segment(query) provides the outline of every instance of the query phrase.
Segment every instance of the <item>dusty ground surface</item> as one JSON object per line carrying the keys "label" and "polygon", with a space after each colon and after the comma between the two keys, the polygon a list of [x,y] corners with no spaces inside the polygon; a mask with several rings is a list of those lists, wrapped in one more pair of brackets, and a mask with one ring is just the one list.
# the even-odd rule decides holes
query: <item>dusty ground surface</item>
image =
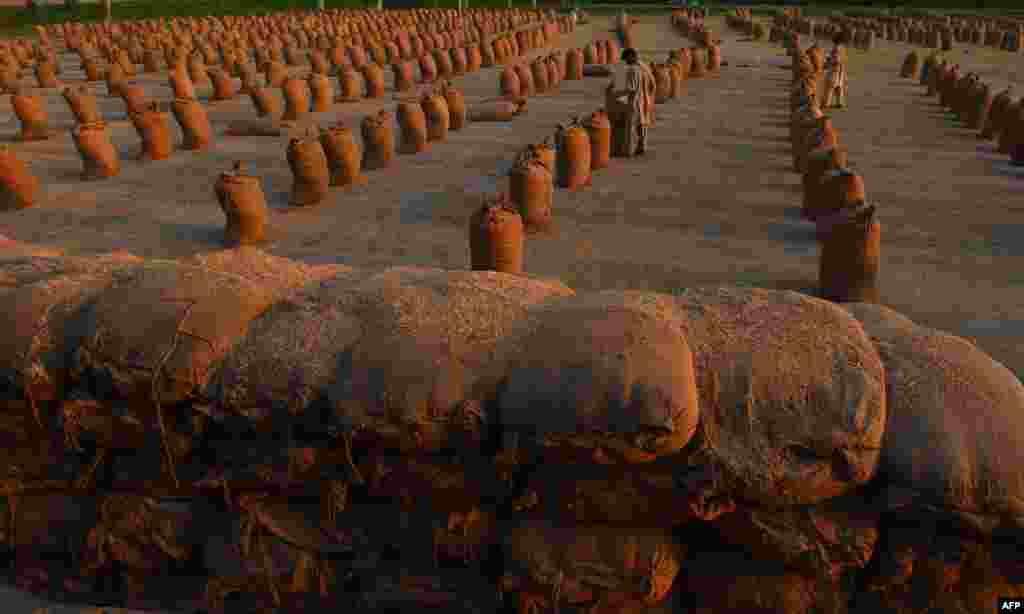
{"label": "dusty ground surface", "polygon": [[[505,187],[510,163],[518,148],[552,133],[558,123],[601,106],[606,79],[564,82],[556,94],[531,97],[527,114],[510,123],[472,124],[422,155],[399,157],[391,168],[369,172],[367,185],[335,192],[325,204],[306,210],[289,210],[285,204],[290,183],[283,138],[221,137],[230,120],[256,117],[249,98],[210,105],[210,116],[218,135],[215,150],[201,154],[178,152],[169,160],[150,164],[133,161],[139,142],[119,99],[101,100],[125,164],[119,178],[86,184],[79,179],[80,164],[70,136],[72,117],[56,91],[47,92],[51,119],[62,135],[47,142],[13,145],[44,182],[44,196],[32,210],[0,214],[0,234],[81,254],[122,249],[147,257],[178,257],[218,249],[224,219],[211,189],[217,174],[239,158],[262,176],[272,211],[273,238],[266,248],[277,255],[318,262],[341,262],[357,266],[420,265],[466,269],[469,261],[466,224],[482,193]],[[683,98],[659,106],[648,156],[614,163],[594,176],[592,187],[576,192],[556,191],[556,230],[527,240],[526,268],[533,273],[560,278],[577,289],[628,288],[673,292],[695,284],[732,283],[815,292],[818,252],[812,226],[799,219],[800,179],[792,170],[787,133],[788,60],[776,45],[744,41],[716,20],[728,66],[716,77],[687,82]],[[918,322],[970,338],[1021,376],[1024,372],[1024,173],[941,112],[920,86],[896,76],[908,46],[882,41],[872,53],[852,52],[850,107],[832,114],[854,169],[864,175],[870,200],[879,204],[882,224],[882,301]],[[1017,81],[1023,56],[968,46],[950,55],[997,86]],[[666,15],[640,17],[638,37],[645,60],[663,60],[671,49],[690,44],[671,29]],[[457,80],[471,103],[497,94],[498,69],[485,69]],[[340,119],[357,129],[362,116],[395,104],[389,99],[336,106],[318,120]],[[607,36],[608,18],[599,18],[562,39],[562,46],[580,46],[592,38]],[[164,74],[143,78],[155,98],[171,98]],[[0,136],[12,138],[18,127],[5,98]],[[69,67],[65,79],[80,82],[82,72]]]}

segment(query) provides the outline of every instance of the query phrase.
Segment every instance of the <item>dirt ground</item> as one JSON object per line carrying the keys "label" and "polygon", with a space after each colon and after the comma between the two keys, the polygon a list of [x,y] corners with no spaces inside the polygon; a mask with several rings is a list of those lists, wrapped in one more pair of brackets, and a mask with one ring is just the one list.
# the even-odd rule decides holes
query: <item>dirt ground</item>
{"label": "dirt ground", "polygon": [[[217,135],[215,150],[200,154],[177,151],[170,161],[137,163],[138,140],[119,99],[100,98],[125,165],[119,178],[88,183],[79,180],[80,164],[69,133],[74,119],[55,89],[47,92],[51,121],[62,133],[51,141],[13,145],[44,182],[44,196],[32,210],[0,214],[0,234],[81,254],[122,249],[147,257],[178,257],[218,249],[224,220],[211,187],[218,173],[240,158],[262,176],[272,210],[270,252],[298,259],[373,267],[416,264],[450,268],[468,267],[467,220],[481,193],[505,187],[508,166],[519,147],[553,133],[558,123],[601,106],[606,78],[564,82],[556,94],[531,97],[527,114],[510,123],[472,124],[422,155],[400,156],[391,168],[369,172],[367,185],[335,192],[327,203],[305,211],[286,208],[291,176],[285,160],[285,138],[221,136],[230,120],[256,117],[248,97],[208,106]],[[647,157],[616,161],[581,192],[556,192],[556,230],[527,241],[526,267],[531,273],[560,278],[576,288],[633,288],[672,292],[697,283],[733,283],[812,291],[816,281],[817,249],[811,225],[799,220],[800,178],[792,172],[786,135],[787,59],[776,45],[743,41],[716,19],[713,27],[723,33],[726,66],[718,77],[689,81],[683,99],[660,105]],[[937,109],[919,86],[896,75],[907,45],[882,42],[871,53],[853,51],[850,108],[833,114],[854,169],[864,175],[870,200],[879,204],[883,229],[883,301],[921,323],[968,337],[1020,374],[1024,372],[1024,247],[1018,239],[1024,229],[1023,174]],[[971,47],[951,55],[998,86],[1016,80],[1023,56]],[[663,60],[671,49],[690,44],[671,29],[667,14],[641,16],[638,35],[644,60]],[[321,121],[342,120],[357,130],[363,116],[395,105],[389,90],[387,99],[340,105],[316,118]],[[457,79],[471,103],[498,94],[498,69],[491,68]],[[609,18],[601,17],[563,38],[561,46],[579,46],[594,37],[607,37]],[[170,100],[170,91],[165,74],[141,77],[153,97]],[[0,137],[10,139],[18,130],[6,98]],[[70,67],[63,78],[80,82],[81,71]]]}

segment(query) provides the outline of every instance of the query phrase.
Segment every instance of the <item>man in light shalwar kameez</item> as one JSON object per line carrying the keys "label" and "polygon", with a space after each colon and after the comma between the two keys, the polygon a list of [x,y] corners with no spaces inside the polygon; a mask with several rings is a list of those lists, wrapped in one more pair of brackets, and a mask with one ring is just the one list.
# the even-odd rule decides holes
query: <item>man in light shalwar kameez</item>
{"label": "man in light shalwar kameez", "polygon": [[625,89],[626,102],[629,107],[628,114],[630,126],[627,148],[631,155],[640,155],[646,152],[647,146],[648,127],[653,123],[655,102],[656,82],[653,72],[647,64],[639,60],[637,50],[628,47],[622,54],[622,58],[626,65],[625,78]]}
{"label": "man in light shalwar kameez", "polygon": [[848,87],[848,76],[847,72],[848,60],[846,45],[847,39],[845,33],[839,33],[834,39],[834,46],[826,63],[827,74],[824,101],[822,106],[826,108],[842,108],[846,106]]}

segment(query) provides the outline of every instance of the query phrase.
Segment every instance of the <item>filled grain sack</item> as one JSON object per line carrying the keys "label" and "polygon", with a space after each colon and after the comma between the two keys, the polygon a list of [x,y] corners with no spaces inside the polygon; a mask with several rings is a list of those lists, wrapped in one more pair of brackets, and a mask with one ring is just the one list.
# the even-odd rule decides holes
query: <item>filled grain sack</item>
{"label": "filled grain sack", "polygon": [[[210,576],[205,596],[207,606],[216,611],[223,609],[225,599],[233,593],[261,593],[273,600],[275,607],[281,607],[283,599],[295,600],[298,596],[292,594],[311,592],[326,596],[337,588],[338,558],[350,554],[358,544],[348,543],[344,534],[322,521],[319,505],[292,501],[280,496],[261,497],[241,493],[235,502],[240,512],[211,519],[207,526],[211,536],[202,542],[202,560]],[[252,583],[252,577],[260,578],[260,582]]]}
{"label": "filled grain sack", "polygon": [[[117,271],[112,284],[97,296],[85,315],[83,338],[74,359],[74,367],[78,379],[102,401],[130,400],[172,403],[190,398],[206,383],[214,367],[244,334],[250,321],[293,288],[306,282],[306,267],[283,259],[271,259],[280,266],[279,277],[267,275],[251,278],[200,264],[188,264],[171,261],[150,261],[126,271]],[[253,250],[253,261],[272,260]]]}
{"label": "filled grain sack", "polygon": [[691,350],[686,337],[671,323],[646,310],[634,307],[617,294],[597,293],[558,301],[536,311],[536,318],[525,322],[504,342],[499,363],[503,378],[497,401],[500,427],[506,435],[519,434],[538,448],[544,460],[554,463],[562,459],[609,457],[615,462],[642,463],[679,452],[694,435],[699,416]]}
{"label": "filled grain sack", "polygon": [[881,513],[860,491],[828,500],[818,505],[779,507],[738,505],[735,510],[717,517],[712,523],[716,531],[727,541],[742,548],[754,560],[777,563],[804,576],[833,582],[857,573],[868,565],[872,558],[879,535]]}
{"label": "filled grain sack", "polygon": [[845,612],[850,595],[850,590],[844,591],[841,586],[823,579],[807,576],[788,568],[779,562],[752,560],[740,551],[701,551],[685,562],[681,576],[682,590],[693,596],[693,614],[743,614],[754,612],[761,614],[810,614],[814,612]]}
{"label": "filled grain sack", "polygon": [[[437,449],[449,435],[462,433],[466,425],[479,436],[481,417],[473,414],[488,388],[481,375],[511,323],[526,314],[528,306],[572,292],[563,285],[524,277],[491,273],[409,268],[396,268],[374,275],[343,273],[282,302],[255,323],[248,337],[230,354],[209,390],[219,405],[240,412],[276,407],[298,414],[319,399],[334,412],[331,422],[346,428],[366,427],[366,437],[383,437],[401,449]],[[466,418],[468,423],[461,426],[455,418]]]}
{"label": "filled grain sack", "polygon": [[184,562],[205,539],[203,528],[205,524],[204,502],[197,499],[184,501],[132,494],[115,493],[100,496],[96,521],[91,528],[83,549],[80,563],[89,576],[116,562],[146,580],[145,575],[165,573],[172,561]]}
{"label": "filled grain sack", "polygon": [[67,392],[70,358],[81,341],[83,332],[82,309],[112,282],[115,271],[129,269],[141,260],[126,253],[97,257],[94,264],[84,269],[47,277],[0,295],[0,383],[10,398],[24,398],[31,403],[62,400]]}
{"label": "filled grain sack", "polygon": [[0,545],[14,550],[16,556],[24,554],[37,557],[49,554],[69,556],[73,550],[81,549],[84,545],[86,534],[95,521],[97,513],[97,501],[95,496],[74,494],[67,492],[38,492],[0,497]]}
{"label": "filled grain sack", "polygon": [[880,468],[889,487],[913,493],[913,506],[935,508],[962,518],[986,533],[1005,518],[1024,528],[1024,388],[1015,375],[968,340],[916,324],[887,307],[855,303],[845,307],[857,318],[880,353],[885,368],[889,412],[882,447]]}
{"label": "filled grain sack", "polygon": [[505,571],[500,584],[502,592],[515,594],[524,612],[532,605],[543,611],[557,610],[562,606],[579,607],[597,602],[607,606],[642,608],[654,606],[665,599],[680,570],[685,553],[685,547],[675,542],[669,533],[656,530],[610,528],[598,526],[561,526],[541,521],[530,521],[509,527],[504,540],[505,558]]}
{"label": "filled grain sack", "polygon": [[839,306],[797,293],[732,287],[689,288],[673,296],[650,293],[610,291],[578,298],[633,311],[643,310],[663,326],[674,328],[692,350],[701,421],[696,433],[699,462],[720,477],[719,492],[738,493],[751,504],[781,506],[817,503],[850,491],[867,482],[876,471],[885,423],[885,377],[880,357],[856,320]]}
{"label": "filled grain sack", "polygon": [[838,306],[793,292],[723,287],[687,289],[672,300],[681,327],[694,352],[702,420],[701,433],[721,470],[736,480],[745,500],[768,505],[814,504],[844,493],[868,481],[875,474],[886,417],[885,378],[880,357],[856,321]]}
{"label": "filled grain sack", "polygon": [[914,514],[901,519],[886,530],[874,562],[859,582],[861,589],[856,597],[860,611],[897,612],[920,611],[932,604],[941,604],[942,611],[963,614],[982,612],[991,608],[997,597],[1024,599],[1024,577],[1021,573],[1021,541],[1006,545],[959,532],[930,515]]}

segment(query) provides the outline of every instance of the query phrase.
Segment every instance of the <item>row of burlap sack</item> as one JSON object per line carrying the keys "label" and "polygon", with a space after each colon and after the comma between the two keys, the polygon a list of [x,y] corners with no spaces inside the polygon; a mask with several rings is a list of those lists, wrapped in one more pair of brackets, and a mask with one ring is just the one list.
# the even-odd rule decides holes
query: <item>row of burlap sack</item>
{"label": "row of burlap sack", "polygon": [[[674,589],[688,591],[698,612],[812,612],[831,604],[861,611],[909,611],[941,598],[967,612],[983,611],[995,595],[1020,594],[1024,388],[1014,374],[966,340],[918,325],[891,310],[870,304],[835,304],[796,293],[727,287],[693,288],[671,295],[634,291],[575,292],[558,281],[497,273],[405,268],[369,271],[334,265],[311,266],[244,248],[176,261],[145,261],[120,253],[86,260],[14,251],[2,260],[0,375],[15,394],[4,404],[6,537],[30,586],[63,569],[65,586],[87,591],[91,581],[116,573],[139,599],[174,573],[190,571],[216,605],[229,593],[256,593],[285,606],[308,599],[407,600],[494,611],[472,596],[474,586],[488,587],[521,604],[613,608],[656,606]],[[475,579],[445,584],[444,560],[469,569]],[[394,563],[406,573],[373,573]],[[727,542],[740,550],[716,554]]]}
{"label": "row of burlap sack", "polygon": [[1009,86],[998,93],[975,72],[964,72],[959,65],[935,52],[931,52],[922,59],[917,50],[912,50],[905,58],[900,68],[900,77],[917,80],[919,84],[927,87],[927,96],[938,96],[938,105],[953,112],[967,129],[977,131],[979,138],[988,141],[996,140],[996,153],[1008,155],[1012,165],[1024,165],[1024,108],[1020,98],[1015,98]]}
{"label": "row of burlap sack", "polygon": [[1020,51],[1021,38],[1024,26],[1019,19],[992,18],[980,17],[947,16],[926,18],[900,18],[896,17],[882,18],[831,18],[831,22],[847,27],[872,30],[877,37],[892,41],[905,42],[937,49],[941,47],[945,51],[951,50],[954,42],[991,47],[1005,51],[1016,52]]}
{"label": "row of burlap sack", "polygon": [[[131,77],[141,63],[144,72],[157,72],[165,61],[169,68],[182,61],[222,65],[235,72],[236,65],[248,63],[253,55],[261,71],[270,60],[290,65],[304,64],[308,56],[303,50],[309,48],[328,56],[335,66],[352,63],[358,70],[368,57],[382,65],[422,56],[436,48],[444,50],[478,43],[490,44],[489,38],[538,22],[544,17],[539,14],[523,15],[510,11],[506,13],[485,12],[456,20],[446,19],[440,11],[434,21],[403,27],[398,20],[361,23],[362,30],[336,25],[345,21],[345,17],[324,15],[312,22],[290,23],[287,15],[277,15],[277,28],[269,28],[260,22],[233,24],[231,30],[211,18],[220,27],[195,33],[142,28],[115,36],[97,26],[86,32],[87,38],[70,37],[68,47],[79,55],[87,80],[94,81],[105,79],[107,71],[116,69]],[[55,76],[63,71],[53,42],[44,39],[32,46],[17,44],[10,46],[18,53],[0,50],[2,84],[9,88],[17,81],[20,69],[35,70],[41,87],[54,87]],[[549,19],[544,32],[549,35],[570,26],[570,19]],[[327,64],[326,58],[320,57],[320,64]]]}

